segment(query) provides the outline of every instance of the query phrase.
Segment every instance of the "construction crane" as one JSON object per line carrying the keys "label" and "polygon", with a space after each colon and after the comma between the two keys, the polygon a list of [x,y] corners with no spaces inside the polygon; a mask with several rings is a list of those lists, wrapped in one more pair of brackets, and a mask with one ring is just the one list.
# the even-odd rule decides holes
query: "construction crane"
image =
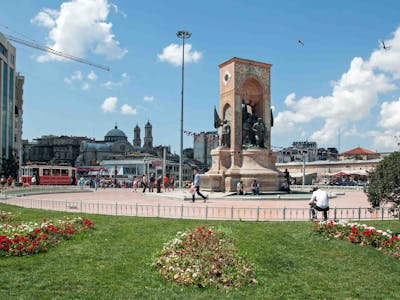
{"label": "construction crane", "polygon": [[26,46],[41,50],[42,51],[46,52],[68,59],[92,66],[98,68],[102,69],[106,71],[110,71],[110,67],[102,65],[89,61],[85,59],[81,58],[68,54],[55,50],[49,47],[38,44],[30,41],[24,40],[14,36],[10,35],[5,35],[7,39]]}

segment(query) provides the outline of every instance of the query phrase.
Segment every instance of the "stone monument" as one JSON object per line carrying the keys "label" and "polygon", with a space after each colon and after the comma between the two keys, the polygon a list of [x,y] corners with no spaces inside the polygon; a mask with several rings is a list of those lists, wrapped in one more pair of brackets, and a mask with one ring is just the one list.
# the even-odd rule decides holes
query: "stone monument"
{"label": "stone monument", "polygon": [[263,63],[234,57],[219,65],[220,71],[220,115],[214,110],[214,126],[219,129],[220,139],[219,147],[211,151],[212,161],[212,167],[207,173],[201,176],[202,189],[212,191],[236,191],[236,184],[242,179],[246,191],[250,191],[251,184],[255,179],[259,183],[261,191],[275,191],[279,190],[280,172],[275,168],[276,157],[271,150],[271,128],[273,124],[270,94],[270,64]]}

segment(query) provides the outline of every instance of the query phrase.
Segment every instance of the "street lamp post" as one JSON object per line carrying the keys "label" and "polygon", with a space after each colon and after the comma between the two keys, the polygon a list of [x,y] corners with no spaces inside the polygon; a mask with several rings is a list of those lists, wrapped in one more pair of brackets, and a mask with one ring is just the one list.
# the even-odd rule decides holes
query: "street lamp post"
{"label": "street lamp post", "polygon": [[186,39],[190,38],[191,34],[189,31],[183,30],[181,30],[177,32],[177,37],[181,39],[182,39],[182,72],[181,89],[181,117],[180,122],[181,120],[180,135],[180,151],[179,170],[179,184],[181,189],[183,186],[183,118],[184,96],[184,55],[185,39]]}

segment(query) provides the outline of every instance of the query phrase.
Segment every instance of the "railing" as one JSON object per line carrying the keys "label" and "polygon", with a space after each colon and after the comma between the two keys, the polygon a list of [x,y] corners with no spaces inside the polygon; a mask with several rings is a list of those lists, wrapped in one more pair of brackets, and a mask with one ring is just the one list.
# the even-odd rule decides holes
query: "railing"
{"label": "railing", "polygon": [[5,198],[8,196],[13,196],[18,194],[39,193],[47,193],[64,191],[67,192],[75,191],[90,190],[89,188],[85,186],[85,187],[69,185],[65,186],[55,185],[32,185],[28,187],[7,187],[1,188],[0,193],[0,198]]}
{"label": "railing", "polygon": [[[221,220],[271,221],[301,221],[308,220],[312,217],[309,208],[264,208],[260,207],[250,208],[226,207],[187,205],[142,204],[134,203],[130,204],[93,202],[57,200],[34,199],[21,197],[0,200],[0,202],[13,205],[30,208],[72,212],[78,212],[105,215],[128,216],[151,217],[192,219],[201,219],[206,220],[210,219]],[[366,207],[352,208],[338,208],[334,207],[329,212],[329,218],[337,220],[392,220],[400,217],[393,216],[388,207],[371,211],[371,209]]]}
{"label": "railing", "polygon": [[290,185],[290,187],[293,191],[294,190],[311,191],[314,186],[317,186],[323,189],[328,190],[338,190],[343,191],[341,190],[356,191],[362,191],[364,190],[364,186],[348,186],[330,185],[320,184],[316,184],[314,185],[304,185],[304,187],[301,185]]}

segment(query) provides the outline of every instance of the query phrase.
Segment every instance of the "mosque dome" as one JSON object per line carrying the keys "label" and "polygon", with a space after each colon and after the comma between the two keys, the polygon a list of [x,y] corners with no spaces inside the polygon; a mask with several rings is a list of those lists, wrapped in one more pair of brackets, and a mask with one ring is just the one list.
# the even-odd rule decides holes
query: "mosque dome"
{"label": "mosque dome", "polygon": [[104,141],[107,142],[113,142],[121,140],[127,140],[127,136],[126,135],[122,130],[118,129],[117,125],[115,125],[114,129],[109,130],[105,136]]}

